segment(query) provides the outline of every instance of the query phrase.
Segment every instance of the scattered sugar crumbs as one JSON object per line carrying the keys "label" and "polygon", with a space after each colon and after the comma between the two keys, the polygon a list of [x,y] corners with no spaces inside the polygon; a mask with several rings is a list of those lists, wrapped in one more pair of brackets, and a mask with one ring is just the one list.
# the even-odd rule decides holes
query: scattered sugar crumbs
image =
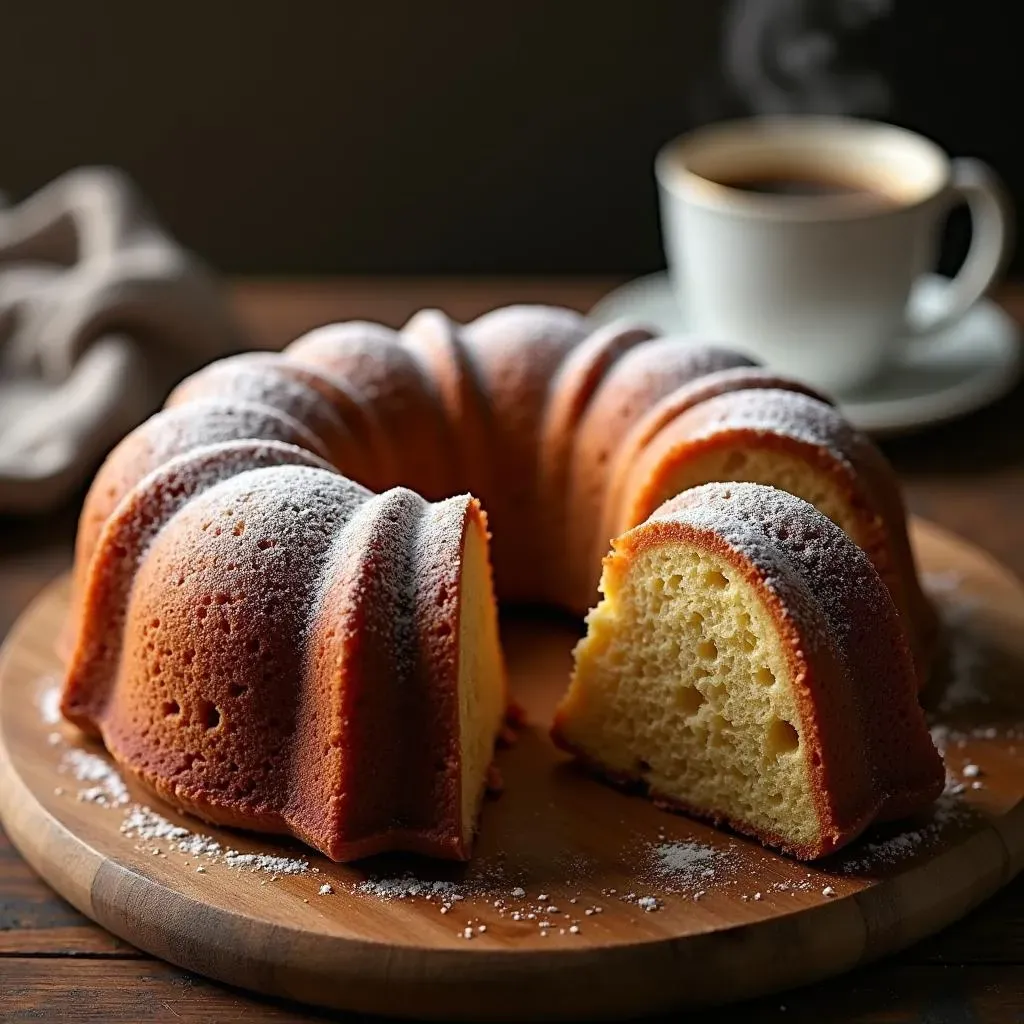
{"label": "scattered sugar crumbs", "polygon": [[420,879],[411,874],[389,878],[369,878],[353,884],[352,888],[355,893],[374,897],[382,901],[405,900],[420,898],[429,901],[438,901],[442,906],[455,902],[465,899],[467,886],[444,880],[432,880]]}
{"label": "scattered sugar crumbs", "polygon": [[47,741],[50,746],[58,746],[64,744],[64,736],[60,729],[64,720],[60,709],[61,695],[61,687],[60,680],[53,676],[46,676],[38,680],[36,694],[36,705],[43,723],[51,727],[51,731],[47,734]]}
{"label": "scattered sugar crumbs", "polygon": [[964,590],[964,576],[954,571],[922,573],[922,584],[927,593],[935,599],[935,605],[943,622],[949,645],[949,680],[936,710],[941,714],[964,707],[988,704],[992,698],[984,687],[986,663],[985,653],[977,637],[973,635],[969,627],[975,616],[978,603],[977,598]]}
{"label": "scattered sugar crumbs", "polygon": [[121,833],[138,841],[139,848],[160,855],[166,855],[164,848],[171,849],[195,859],[202,858],[242,871],[267,873],[273,878],[291,875],[304,875],[311,872],[309,861],[304,858],[296,858],[260,853],[245,853],[225,847],[218,841],[209,836],[194,832],[182,826],[176,825],[158,813],[145,806],[133,805],[126,814],[120,828]]}
{"label": "scattered sugar crumbs", "polygon": [[129,805],[130,799],[126,785],[116,768],[105,757],[77,748],[71,748],[62,754],[59,771],[72,775],[77,781],[87,784],[77,789],[77,800],[92,803],[108,807],[121,807]]}
{"label": "scattered sugar crumbs", "polygon": [[663,882],[667,891],[680,895],[698,898],[719,881],[735,858],[730,850],[691,840],[676,842],[664,841],[647,846],[645,860],[646,873],[655,875]]}
{"label": "scattered sugar crumbs", "polygon": [[[947,771],[946,792],[956,795],[969,791],[978,791],[986,788],[986,770],[984,766],[984,747],[977,747],[978,741],[998,740],[1010,744],[1005,748],[1006,754],[1017,755],[1017,749],[1013,741],[1024,741],[1024,725],[977,726],[967,730],[959,730],[941,723],[931,726],[931,738],[946,761]],[[972,750],[981,753],[981,763],[976,759],[977,753],[967,754],[968,743],[972,745]],[[958,768],[952,767],[959,759],[961,763]]]}
{"label": "scattered sugar crumbs", "polygon": [[837,870],[844,874],[866,873],[879,868],[894,866],[928,848],[942,836],[947,827],[968,820],[974,812],[964,803],[959,794],[947,789],[939,798],[933,808],[930,820],[916,827],[879,839],[862,840],[848,850],[837,855]]}
{"label": "scattered sugar crumbs", "polygon": [[63,718],[60,708],[61,696],[61,688],[59,680],[51,675],[39,679],[37,694],[37,705],[42,720],[45,724],[55,726],[62,724]]}
{"label": "scattered sugar crumbs", "polygon": [[[474,862],[471,874],[460,880],[420,878],[411,873],[393,877],[370,877],[353,883],[350,888],[351,893],[383,901],[421,901],[435,905],[439,915],[453,921],[453,934],[466,941],[479,938],[501,923],[515,935],[533,931],[542,939],[554,934],[574,937],[583,933],[585,920],[604,912],[604,906],[585,900],[577,884],[568,878],[564,887],[533,890],[506,881],[503,861],[484,859]],[[653,898],[641,905],[643,909],[658,909],[662,901]]]}

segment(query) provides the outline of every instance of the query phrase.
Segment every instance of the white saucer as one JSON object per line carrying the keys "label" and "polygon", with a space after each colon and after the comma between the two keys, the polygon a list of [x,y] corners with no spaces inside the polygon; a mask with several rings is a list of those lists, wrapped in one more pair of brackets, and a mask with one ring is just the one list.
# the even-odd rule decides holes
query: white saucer
{"label": "white saucer", "polygon": [[[915,346],[877,380],[853,393],[839,396],[839,404],[850,422],[876,436],[914,431],[959,417],[993,402],[1013,388],[1022,370],[1020,332],[1016,323],[994,302],[983,299],[956,325]],[[686,318],[671,289],[667,274],[663,272],[636,279],[614,290],[595,305],[589,316],[602,323],[621,318],[642,321],[664,333],[686,333]],[[926,313],[940,302],[945,279],[931,275],[922,279],[914,293],[914,307]]]}

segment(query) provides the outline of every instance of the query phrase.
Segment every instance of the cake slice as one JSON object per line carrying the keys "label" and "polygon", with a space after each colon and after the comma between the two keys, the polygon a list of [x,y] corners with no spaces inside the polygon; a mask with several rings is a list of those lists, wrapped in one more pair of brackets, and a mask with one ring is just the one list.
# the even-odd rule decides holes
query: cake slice
{"label": "cake slice", "polygon": [[575,672],[552,729],[555,742],[613,781],[642,784],[654,799],[749,834],[802,859],[818,858],[841,848],[874,821],[902,816],[927,806],[942,791],[944,771],[917,700],[914,667],[903,629],[890,595],[865,554],[835,524],[802,499],[763,484],[706,484],[678,495],[616,541],[604,564],[601,602],[588,616],[588,633],[575,650]]}

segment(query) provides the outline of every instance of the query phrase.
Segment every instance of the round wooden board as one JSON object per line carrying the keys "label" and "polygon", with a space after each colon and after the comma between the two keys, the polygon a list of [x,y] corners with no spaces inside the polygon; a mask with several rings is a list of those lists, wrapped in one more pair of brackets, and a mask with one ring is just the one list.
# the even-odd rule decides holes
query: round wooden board
{"label": "round wooden board", "polygon": [[[811,981],[892,952],[954,921],[1006,883],[1024,863],[1024,704],[1017,681],[1024,663],[1024,589],[972,546],[927,524],[916,523],[913,538],[929,582],[951,625],[948,664],[929,696],[937,736],[945,742],[951,785],[964,784],[964,793],[945,795],[934,814],[865,836],[848,851],[815,865],[800,864],[737,837],[672,814],[586,777],[551,746],[545,726],[567,679],[575,627],[564,622],[512,619],[504,624],[514,692],[532,723],[497,759],[507,789],[485,807],[477,855],[468,867],[398,857],[344,867],[274,839],[216,830],[156,806],[168,819],[235,850],[309,859],[306,873],[286,876],[232,866],[227,857],[182,852],[173,836],[145,839],[121,831],[136,802],[153,804],[130,784],[122,798],[103,773],[106,755],[54,720],[59,665],[52,648],[67,606],[67,584],[57,582],[23,615],[0,658],[0,811],[12,841],[43,878],[80,910],[120,937],[175,964],[247,988],[338,1008],[408,1016],[500,1020],[627,1016],[687,1005],[734,1000]],[[365,883],[404,877],[408,897],[387,899]],[[448,884],[414,892],[416,881]],[[646,911],[641,897],[654,897],[657,909]]]}

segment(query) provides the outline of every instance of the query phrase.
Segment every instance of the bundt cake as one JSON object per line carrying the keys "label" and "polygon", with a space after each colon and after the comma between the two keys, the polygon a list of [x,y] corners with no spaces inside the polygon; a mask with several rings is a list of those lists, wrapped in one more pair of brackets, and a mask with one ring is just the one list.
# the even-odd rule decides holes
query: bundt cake
{"label": "bundt cake", "polygon": [[[730,352],[623,324],[592,330],[586,319],[568,310],[522,306],[500,309],[460,326],[438,311],[422,311],[399,332],[361,321],[318,328],[279,353],[253,353],[216,362],[179,385],[162,411],[127,437],[109,456],[87,496],[78,533],[64,709],[70,718],[101,736],[123,765],[170,799],[214,821],[293,832],[333,857],[348,858],[388,847],[466,856],[482,769],[495,735],[503,676],[495,640],[488,556],[493,561],[495,597],[503,601],[544,603],[581,614],[596,600],[601,559],[612,536],[640,522],[676,489],[725,477],[780,484],[813,502],[855,536],[889,585],[924,671],[932,638],[932,611],[919,591],[898,490],[880,455],[822,399]],[[371,785],[348,786],[365,768],[366,744],[376,744],[376,777]],[[415,776],[423,784],[399,795],[395,779]],[[422,547],[431,528],[437,532],[437,550]],[[385,726],[388,707],[405,725]],[[336,769],[320,770],[321,757],[336,758]],[[459,818],[450,803],[460,791]]]}
{"label": "bundt cake", "polygon": [[867,556],[835,524],[803,500],[769,486],[741,483],[700,485],[666,502],[646,521],[618,538],[604,564],[601,602],[589,615],[587,636],[577,645],[571,686],[557,712],[552,734],[557,743],[614,780],[642,784],[658,801],[731,826],[806,860],[839,850],[872,822],[905,815],[932,802],[941,791],[945,775],[918,704],[912,663],[899,614]]}

